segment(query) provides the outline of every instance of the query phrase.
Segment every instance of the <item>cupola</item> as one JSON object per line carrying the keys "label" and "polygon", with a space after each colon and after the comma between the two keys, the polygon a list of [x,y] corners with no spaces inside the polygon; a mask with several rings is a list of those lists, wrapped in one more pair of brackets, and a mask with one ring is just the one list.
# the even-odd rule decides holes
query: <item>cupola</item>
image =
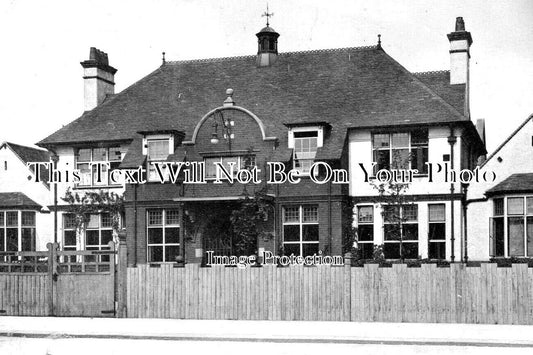
{"label": "cupola", "polygon": [[267,11],[263,16],[267,17],[266,27],[260,30],[256,35],[258,39],[258,44],[257,65],[262,67],[271,65],[275,62],[277,58],[278,52],[277,40],[280,35],[269,25],[269,19],[273,14],[268,12],[268,8]]}

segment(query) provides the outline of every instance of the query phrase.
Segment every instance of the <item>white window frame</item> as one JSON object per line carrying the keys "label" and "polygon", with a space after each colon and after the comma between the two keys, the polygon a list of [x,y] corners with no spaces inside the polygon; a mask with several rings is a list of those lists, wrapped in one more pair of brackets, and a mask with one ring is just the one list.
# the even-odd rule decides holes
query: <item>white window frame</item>
{"label": "white window frame", "polygon": [[[303,241],[303,225],[317,225],[320,229],[319,219],[319,206],[314,204],[304,204],[302,205],[289,205],[283,206],[282,211],[282,223],[283,245],[289,244],[294,245],[299,245],[299,249],[300,253],[299,255],[303,255],[303,248],[304,244],[317,244],[319,247],[320,239],[320,230],[319,231],[318,240],[314,241]],[[295,225],[299,226],[299,240],[295,241],[285,241],[285,226],[289,225]],[[309,207],[316,208],[317,217],[315,221],[310,221],[304,222],[303,217],[304,207]],[[293,222],[285,220],[285,212],[287,208],[294,208],[297,207],[299,215],[298,221]]]}
{"label": "white window frame", "polygon": [[[158,263],[156,264],[174,262],[177,260],[166,260],[166,247],[178,247],[178,254],[176,255],[181,255],[182,251],[179,236],[177,243],[166,243],[166,228],[178,228],[178,233],[182,233],[180,231],[181,227],[179,222],[167,224],[167,215],[166,217],[168,211],[173,211],[177,212],[179,217],[179,210],[175,208],[165,208],[163,209],[157,208],[153,209],[147,209],[146,214],[146,240],[147,250],[146,258],[148,263]],[[162,229],[162,243],[150,243],[149,236],[149,229]],[[162,257],[163,261],[153,261],[149,260],[150,256],[150,247],[162,247]],[[162,224],[150,224],[150,212],[160,211],[162,214]]]}
{"label": "white window frame", "polygon": [[[33,241],[32,246],[35,251],[37,248],[37,214],[35,211],[27,210],[21,210],[7,209],[5,210],[0,210],[0,214],[3,214],[3,222],[0,227],[3,231],[3,250],[0,251],[6,251],[7,245],[7,229],[17,229],[17,251],[22,251],[22,230],[25,228],[33,228]],[[32,226],[22,224],[22,213],[32,213],[34,217],[34,222]],[[17,226],[7,226],[7,213],[17,213]]]}
{"label": "white window frame", "polygon": [[[402,223],[402,229],[400,230],[401,236],[401,240],[403,244],[407,243],[418,244],[418,254],[420,254],[420,235],[419,212],[419,206],[416,204],[406,204],[400,207],[400,217],[402,220],[401,225]],[[417,240],[408,240],[404,239],[403,225],[417,225]],[[403,221],[404,215],[404,206],[416,206],[417,216],[416,220],[407,220]],[[384,213],[383,220],[383,241],[384,245],[387,244],[391,244],[395,243],[400,244],[400,240],[387,240],[386,237],[385,225],[392,225],[398,222],[388,222]],[[393,205],[387,205],[389,206],[396,207]],[[387,259],[396,260],[391,258]],[[405,257],[404,255],[404,259],[408,259]],[[418,258],[418,255],[415,257]]]}
{"label": "white window frame", "polygon": [[[173,135],[167,134],[163,135],[148,135],[143,138],[143,155],[147,156],[146,163],[147,164],[146,171],[146,180],[149,182],[160,182],[156,169],[151,163],[165,162],[168,156],[174,153],[174,139]],[[168,142],[168,153],[164,159],[155,159],[151,160],[149,154],[149,144],[152,142],[157,142],[162,141]],[[164,167],[163,172],[166,182],[170,178]]]}
{"label": "white window frame", "polygon": [[[389,169],[393,169],[393,150],[408,150],[409,158],[408,165],[407,169],[413,169],[413,163],[410,158],[412,155],[413,151],[419,148],[426,148],[427,150],[428,162],[429,160],[429,130],[424,128],[428,133],[427,145],[420,146],[412,144],[412,134],[414,130],[407,131],[387,132],[379,132],[379,131],[371,133],[372,158],[371,156],[372,161],[377,163],[375,155],[375,151],[389,151]],[[408,144],[405,146],[399,146],[393,147],[392,140],[394,134],[408,134]],[[389,143],[388,147],[374,147],[374,135],[389,135]],[[427,175],[427,172],[419,171],[416,175]],[[379,168],[377,164],[376,164],[374,173],[376,173]],[[424,163],[424,168],[428,169],[427,167]]]}
{"label": "white window frame", "polygon": [[[437,244],[444,244],[444,258],[441,260],[445,260],[447,256],[447,250],[446,246],[447,236],[447,232],[446,209],[446,203],[429,203],[428,206],[428,258],[430,258],[430,248],[429,247],[432,243]],[[431,229],[430,226],[433,224],[444,224],[444,239],[430,239],[430,235],[429,233]],[[441,220],[432,220],[430,211],[433,206],[443,206],[444,210],[444,218]],[[439,260],[441,259],[436,258],[431,258],[432,259]]]}
{"label": "white window frame", "polygon": [[[527,226],[528,219],[533,219],[533,210],[528,213],[527,204],[528,199],[533,199],[533,194],[513,194],[493,198],[493,207],[496,199],[503,199],[503,214],[495,215],[493,208],[493,216],[489,219],[489,226],[491,231],[489,243],[495,243],[495,237],[493,227],[493,220],[496,218],[503,218],[504,224],[503,228],[504,236],[504,257],[533,257],[533,252],[530,256],[528,253]],[[523,223],[523,246],[523,255],[510,255],[510,248],[509,220],[511,218],[521,218]],[[509,199],[513,199],[518,198],[522,199],[523,213],[521,214],[509,214]]]}
{"label": "white window frame", "polygon": [[[205,180],[216,180],[218,175],[219,180],[227,180],[224,174],[219,172],[219,169],[216,168],[215,162],[223,163],[223,158],[236,158],[237,161],[233,168],[233,176],[235,177],[240,169],[244,167],[244,160],[248,158],[252,158],[252,164],[248,167],[252,168],[256,166],[256,158],[254,154],[247,156],[243,155],[223,156],[207,156],[203,159],[205,167]],[[209,161],[211,161],[216,170],[214,176],[208,174],[208,169]],[[227,171],[231,173],[228,165],[225,165]]]}
{"label": "white window frame", "polygon": [[300,169],[295,166],[296,162],[296,158],[295,156],[296,152],[294,151],[295,147],[295,140],[299,138],[295,138],[295,133],[312,132],[317,132],[317,149],[323,146],[324,134],[324,127],[319,125],[310,125],[312,126],[291,127],[288,132],[288,148],[293,150],[292,158],[293,162],[293,169],[298,170],[300,175],[303,176],[309,175],[309,171],[304,170]]}
{"label": "white window frame", "polygon": [[[87,184],[82,183],[83,179],[75,185],[78,187],[87,188],[95,187],[102,188],[100,187],[116,186],[120,186],[120,184],[112,184],[109,176],[112,170],[117,167],[112,167],[113,163],[120,163],[125,155],[125,151],[119,146],[110,146],[106,147],[82,147],[77,149],[75,157],[75,165],[77,170],[79,170],[81,176],[81,170],[79,169],[79,165],[84,164],[90,165],[92,163],[108,163],[109,167],[107,171],[104,170],[105,168],[102,169],[102,183],[96,183],[94,177],[94,171],[98,168],[94,164],[90,169],[90,177],[89,179],[91,183]],[[106,155],[105,160],[95,160],[94,153],[94,149],[105,149]],[[89,160],[80,160],[79,157],[80,156],[79,151],[81,150],[90,150],[90,155]],[[110,149],[118,149],[121,153],[119,159],[113,159],[110,155]]]}
{"label": "white window frame", "polygon": [[[373,205],[358,205],[357,208],[357,226],[372,226],[372,240],[361,240],[359,230],[358,233],[358,238],[357,242],[358,244],[358,248],[361,249],[360,246],[362,243],[363,245],[368,244],[372,245],[372,253],[373,255],[374,235],[374,225],[375,217],[374,219],[375,210]],[[364,208],[371,208],[372,212],[371,215],[371,219],[370,221],[361,219],[361,210]]]}

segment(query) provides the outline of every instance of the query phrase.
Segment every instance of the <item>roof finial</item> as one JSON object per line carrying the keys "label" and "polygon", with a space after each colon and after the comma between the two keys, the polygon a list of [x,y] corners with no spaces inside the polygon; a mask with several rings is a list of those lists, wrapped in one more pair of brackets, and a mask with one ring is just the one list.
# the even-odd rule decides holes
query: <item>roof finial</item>
{"label": "roof finial", "polygon": [[269,13],[269,7],[267,2],[267,7],[266,12],[261,15],[262,17],[266,17],[267,18],[266,25],[268,28],[269,24],[269,18],[273,16],[275,14],[273,13]]}
{"label": "roof finial", "polygon": [[381,34],[378,34],[378,39],[377,48],[380,49],[381,49]]}
{"label": "roof finial", "polygon": [[163,50],[162,55],[162,64],[165,64],[166,63],[165,54],[166,54]]}

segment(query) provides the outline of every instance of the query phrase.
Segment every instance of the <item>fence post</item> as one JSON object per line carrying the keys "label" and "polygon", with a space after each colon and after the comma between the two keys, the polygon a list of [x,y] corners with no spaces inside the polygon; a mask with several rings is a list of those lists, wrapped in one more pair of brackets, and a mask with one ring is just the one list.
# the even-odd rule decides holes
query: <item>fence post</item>
{"label": "fence post", "polygon": [[344,256],[344,286],[343,284],[344,290],[344,295],[343,320],[345,321],[351,321],[351,298],[353,297],[351,294],[351,276],[352,254],[348,251]]}
{"label": "fence post", "polygon": [[47,267],[48,275],[47,279],[48,289],[47,295],[48,311],[48,316],[55,316],[54,307],[54,296],[55,280],[57,276],[57,253],[58,243],[47,243],[46,248],[47,246],[48,252],[48,269]]}
{"label": "fence post", "polygon": [[127,259],[126,232],[124,228],[123,230],[119,231],[118,236],[119,239],[117,260],[118,260],[117,268],[116,273],[117,297],[117,306],[116,317],[121,318],[127,317]]}

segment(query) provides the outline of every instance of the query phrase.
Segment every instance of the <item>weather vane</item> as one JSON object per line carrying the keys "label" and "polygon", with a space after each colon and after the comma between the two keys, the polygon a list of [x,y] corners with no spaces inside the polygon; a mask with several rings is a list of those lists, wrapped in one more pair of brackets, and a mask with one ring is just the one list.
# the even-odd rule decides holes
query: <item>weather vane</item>
{"label": "weather vane", "polygon": [[262,17],[266,17],[267,19],[266,25],[269,26],[269,18],[273,16],[275,14],[273,13],[269,13],[269,7],[267,2],[267,8],[266,12],[261,15]]}

